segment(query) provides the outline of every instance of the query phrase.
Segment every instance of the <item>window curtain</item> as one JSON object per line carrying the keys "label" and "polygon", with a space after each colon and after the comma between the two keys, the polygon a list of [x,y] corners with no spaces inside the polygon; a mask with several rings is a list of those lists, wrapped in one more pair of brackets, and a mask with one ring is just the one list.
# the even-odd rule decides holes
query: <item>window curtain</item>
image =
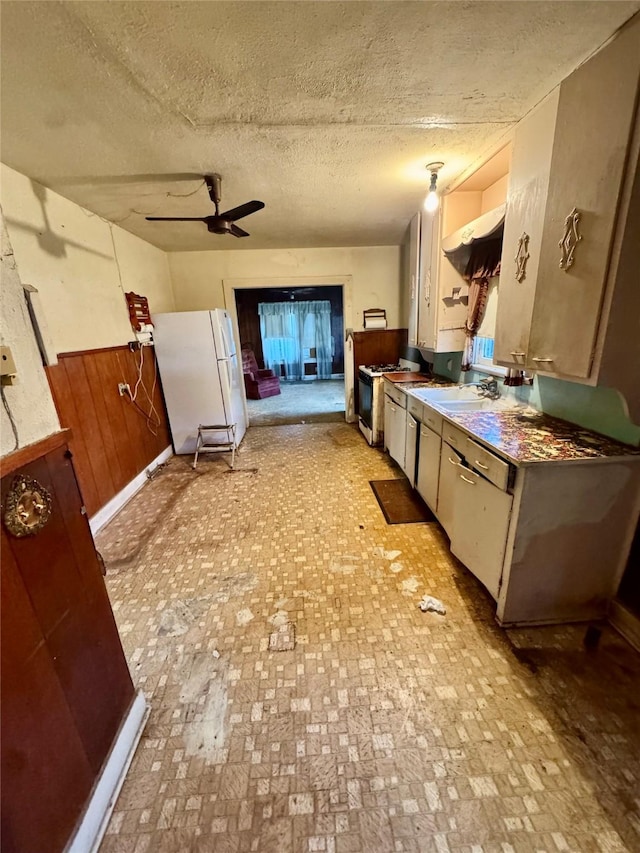
{"label": "window curtain", "polygon": [[329,300],[293,302],[259,303],[258,307],[265,365],[281,376],[283,365],[286,378],[292,380],[302,380],[305,375],[305,349],[314,348],[316,352],[317,378],[328,380],[331,376],[332,361],[331,304]]}
{"label": "window curtain", "polygon": [[465,324],[465,345],[461,369],[467,372],[471,367],[474,340],[485,313],[489,289],[489,278],[499,275],[502,244],[502,234],[499,239],[493,239],[473,244],[470,257],[463,276],[469,283],[468,305],[467,316]]}

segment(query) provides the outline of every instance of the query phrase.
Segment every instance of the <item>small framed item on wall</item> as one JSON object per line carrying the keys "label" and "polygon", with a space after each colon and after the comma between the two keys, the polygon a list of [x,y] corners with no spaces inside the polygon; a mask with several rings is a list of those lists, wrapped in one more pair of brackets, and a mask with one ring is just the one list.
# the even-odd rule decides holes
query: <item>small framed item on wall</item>
{"label": "small framed item on wall", "polygon": [[368,309],[363,312],[363,326],[365,330],[374,329],[387,329],[386,309],[374,308],[371,309]]}

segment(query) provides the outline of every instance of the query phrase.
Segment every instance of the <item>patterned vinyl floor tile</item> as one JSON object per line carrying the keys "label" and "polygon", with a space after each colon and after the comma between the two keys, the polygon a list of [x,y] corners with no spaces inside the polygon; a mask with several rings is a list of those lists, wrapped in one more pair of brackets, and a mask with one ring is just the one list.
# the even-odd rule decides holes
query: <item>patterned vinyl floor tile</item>
{"label": "patterned vinyl floor tile", "polygon": [[[102,853],[290,853],[407,853],[417,851],[476,853],[615,853],[640,850],[640,657],[612,631],[605,630],[597,652],[584,650],[584,625],[505,631],[495,625],[492,599],[450,552],[447,539],[437,524],[386,525],[368,480],[402,476],[383,453],[367,446],[356,429],[343,423],[251,428],[231,473],[222,455],[209,455],[193,471],[187,458],[175,457],[96,538],[107,567],[107,585],[133,677],[152,705],[150,718],[101,846]],[[425,593],[444,601],[446,616],[418,609]]]}

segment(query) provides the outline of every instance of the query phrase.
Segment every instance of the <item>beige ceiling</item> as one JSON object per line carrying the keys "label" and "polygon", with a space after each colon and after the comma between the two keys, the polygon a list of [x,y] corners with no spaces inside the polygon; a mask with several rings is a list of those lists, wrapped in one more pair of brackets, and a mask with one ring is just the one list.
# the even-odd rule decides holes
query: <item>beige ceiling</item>
{"label": "beige ceiling", "polygon": [[[4,2],[0,4],[2,19],[2,158],[7,164],[165,250],[381,245],[400,243],[410,217],[424,197],[427,180],[424,164],[444,160],[441,186],[455,178],[640,7],[640,2],[285,2]],[[249,239],[210,235],[201,223],[147,223],[143,215],[200,216],[213,212],[200,176],[215,171],[223,175],[223,210],[255,198],[265,201],[266,209],[238,223],[252,233]]]}

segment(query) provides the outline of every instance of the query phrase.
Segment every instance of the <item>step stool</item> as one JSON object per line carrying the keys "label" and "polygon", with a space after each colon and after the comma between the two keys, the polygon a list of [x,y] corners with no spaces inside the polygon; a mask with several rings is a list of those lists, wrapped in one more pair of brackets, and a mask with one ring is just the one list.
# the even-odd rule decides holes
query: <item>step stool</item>
{"label": "step stool", "polygon": [[[236,423],[225,425],[199,425],[196,446],[194,462],[192,467],[196,469],[199,452],[212,452],[231,451],[231,469],[234,469],[235,455],[237,445],[235,433],[236,427]],[[207,442],[204,434],[209,432],[225,432],[227,440],[213,444]]]}

